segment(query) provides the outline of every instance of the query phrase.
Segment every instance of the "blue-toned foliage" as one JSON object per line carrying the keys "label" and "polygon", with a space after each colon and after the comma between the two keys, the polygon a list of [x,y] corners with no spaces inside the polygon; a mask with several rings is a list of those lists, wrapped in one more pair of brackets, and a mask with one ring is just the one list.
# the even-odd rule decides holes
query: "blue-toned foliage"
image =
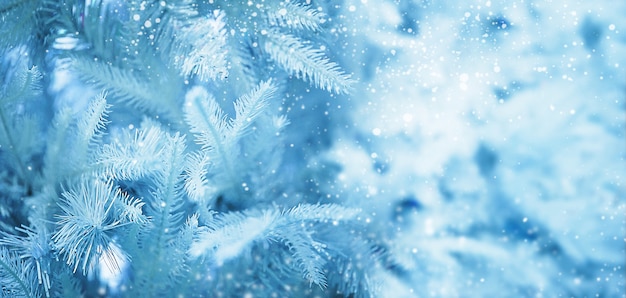
{"label": "blue-toned foliage", "polygon": [[454,3],[414,0],[0,0],[0,297],[467,297],[626,297],[626,195],[625,106],[626,19],[618,17],[626,8],[620,1],[498,1],[476,0]]}
{"label": "blue-toned foliage", "polygon": [[75,183],[72,189],[62,193],[63,198],[60,202],[61,213],[58,217],[56,231],[52,237],[55,248],[74,272],[80,267],[83,274],[87,273],[88,269],[92,270],[102,262],[113,272],[120,272],[120,263],[125,262],[127,257],[117,248],[113,240],[116,230],[130,223],[142,221],[141,210],[143,203],[137,202],[114,190],[111,182],[93,181],[84,178],[79,182]]}
{"label": "blue-toned foliage", "polygon": [[2,286],[2,297],[35,297],[39,296],[37,281],[33,271],[27,269],[26,261],[20,258],[18,254],[9,250],[8,248],[0,247],[0,283]]}
{"label": "blue-toned foliage", "polygon": [[[327,20],[322,7],[296,1],[275,1],[254,5],[224,1],[112,1],[36,0],[32,1],[4,1],[0,6],[1,28],[2,78],[0,93],[0,212],[0,281],[2,296],[45,297],[94,296],[127,297],[172,297],[243,296],[254,288],[257,295],[310,295],[317,293],[368,296],[374,293],[361,280],[345,279],[334,267],[361,257],[376,261],[367,238],[351,233],[360,223],[359,210],[316,199],[288,184],[294,172],[282,157],[288,145],[284,131],[291,125],[282,107],[291,75],[327,91],[347,93],[353,80],[311,42],[321,43]],[[325,234],[332,229],[344,229],[343,238]],[[374,267],[358,268],[366,277]],[[222,93],[237,98],[224,98],[220,90],[237,90]],[[347,247],[352,240],[361,244]]]}

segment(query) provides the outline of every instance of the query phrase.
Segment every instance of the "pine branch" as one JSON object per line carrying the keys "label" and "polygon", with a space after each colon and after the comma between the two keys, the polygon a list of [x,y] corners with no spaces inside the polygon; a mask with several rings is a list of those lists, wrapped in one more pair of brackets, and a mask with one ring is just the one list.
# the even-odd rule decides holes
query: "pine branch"
{"label": "pine branch", "polygon": [[230,134],[232,139],[235,140],[244,136],[251,131],[250,127],[261,114],[263,112],[268,108],[269,100],[274,97],[278,89],[270,80],[266,82],[261,82],[255,89],[239,98],[234,104],[236,116],[230,123]]}
{"label": "pine branch", "polygon": [[[235,190],[235,198],[226,198],[237,200],[241,203],[243,199],[248,197],[239,186],[243,179],[248,173],[251,166],[237,161],[245,138],[253,131],[252,126],[263,115],[267,116],[266,112],[269,106],[269,101],[274,95],[277,89],[275,85],[271,82],[263,82],[256,88],[247,94],[240,97],[234,104],[235,118],[229,119],[214,99],[204,89],[197,87],[188,92],[185,107],[186,120],[196,138],[196,143],[200,144],[205,155],[211,162],[211,166],[215,173],[212,177],[212,184],[216,186],[216,190]],[[198,176],[194,185],[188,183],[187,187],[195,187],[199,190],[208,190],[205,178]],[[271,147],[273,143],[269,142],[260,148]],[[193,167],[197,169],[192,173],[198,174],[201,169]]]}
{"label": "pine branch", "polygon": [[325,56],[323,52],[310,46],[306,45],[298,38],[289,34],[284,34],[277,31],[271,31],[266,36],[264,49],[269,55],[276,62],[291,75],[309,82],[313,85],[319,88],[337,93],[348,93],[351,89],[353,82],[348,75],[343,72],[337,64],[331,61]]}
{"label": "pine branch", "polygon": [[233,94],[237,96],[256,87],[260,78],[266,77],[267,67],[262,59],[255,58],[251,60],[251,57],[258,57],[261,55],[259,47],[253,47],[250,40],[245,40],[230,38],[228,41],[228,54],[229,80],[235,80],[237,83],[236,89]]}
{"label": "pine branch", "polygon": [[77,16],[78,28],[81,32],[77,36],[82,42],[87,44],[90,49],[91,54],[103,61],[109,62],[129,60],[128,53],[128,49],[132,44],[128,37],[130,32],[125,31],[129,28],[124,27],[117,14],[109,10],[109,1],[103,0],[92,0],[87,4],[82,13]]}
{"label": "pine branch", "polygon": [[[89,168],[94,166],[93,161],[95,155],[104,135],[104,131],[108,122],[107,118],[110,106],[106,101],[106,94],[103,92],[96,96],[88,105],[84,112],[80,113],[75,121],[72,121],[72,111],[68,108],[64,108],[57,114],[53,120],[53,124],[48,141],[48,146],[45,156],[46,164],[44,168],[44,175],[52,185],[56,187],[56,183],[66,178],[76,178],[89,171]],[[72,157],[68,160],[67,155]],[[72,131],[67,132],[68,128]]]}
{"label": "pine branch", "polygon": [[6,161],[16,172],[21,181],[29,189],[32,174],[28,165],[28,160],[42,147],[39,143],[40,138],[39,131],[39,127],[36,119],[28,116],[16,117],[11,117],[0,107],[0,149],[7,152],[9,157]]}
{"label": "pine branch", "polygon": [[181,69],[182,75],[187,78],[195,76],[201,81],[208,81],[226,77],[228,70],[227,71],[226,31],[224,28],[223,13],[216,13],[215,18],[207,17],[201,17],[183,28],[181,34],[175,34],[173,41],[177,44],[173,46],[174,64]]}
{"label": "pine branch", "polygon": [[265,211],[258,214],[250,212],[234,212],[217,216],[210,222],[204,230],[199,232],[194,242],[189,249],[189,254],[195,258],[211,252],[216,262],[220,264],[232,258],[236,257],[245,249],[260,238],[267,237],[268,231],[272,229],[278,214],[272,211]]}
{"label": "pine branch", "polygon": [[41,93],[42,87],[41,81],[43,77],[43,75],[37,66],[33,66],[29,68],[18,66],[18,70],[13,75],[9,83],[8,82],[6,91],[2,93],[2,105],[6,106],[22,102],[30,97],[36,96]]}
{"label": "pine branch", "polygon": [[208,169],[211,165],[211,160],[205,153],[193,153],[188,155],[185,168],[185,190],[192,201],[201,202],[205,205],[209,203],[209,199],[213,198],[217,190],[216,187],[212,186],[207,179]]}
{"label": "pine branch", "polygon": [[93,147],[99,143],[102,137],[104,129],[108,123],[107,119],[110,107],[106,100],[106,93],[101,91],[93,100],[77,121],[78,135],[77,145],[87,154],[89,151],[89,147]]}
{"label": "pine branch", "polygon": [[58,263],[53,272],[55,273],[52,277],[54,286],[51,290],[52,294],[51,297],[87,297],[83,290],[80,283],[80,279],[76,279],[70,268],[64,267],[60,267]]}
{"label": "pine branch", "polygon": [[324,21],[324,14],[314,9],[311,9],[308,5],[304,5],[299,3],[295,3],[291,0],[277,3],[273,2],[267,3],[268,7],[266,10],[267,11],[267,15],[270,25],[284,27],[297,30],[304,30],[317,31],[321,30],[320,26]]}
{"label": "pine branch", "polygon": [[[197,235],[199,228],[199,214],[196,213],[188,217],[184,224],[177,235],[176,239],[173,243],[173,248],[174,254],[179,261],[180,266],[173,266],[170,274],[180,278],[184,273],[184,269],[189,269],[186,261],[190,258],[188,252],[189,248],[193,242],[195,235]],[[182,262],[183,259],[185,262]]]}
{"label": "pine branch", "polygon": [[228,71],[227,67],[226,32],[224,28],[224,14],[216,10],[213,14],[199,15],[197,5],[194,1],[180,0],[163,2],[157,1],[147,2],[143,1],[131,2],[131,11],[134,11],[133,18],[127,24],[133,34],[138,33],[131,43],[135,47],[142,53],[159,57],[166,63],[168,68],[175,69],[187,82],[194,78],[204,82],[226,77]]}
{"label": "pine branch", "polygon": [[[76,38],[76,35],[81,35],[79,32],[84,23],[85,8],[83,3],[78,2],[74,0],[56,1],[58,0],[41,0],[41,6],[38,11],[37,17],[39,22],[44,25],[50,30],[48,38],[53,42],[58,42],[57,38],[68,37]],[[91,1],[92,7],[99,3],[99,1]]]}
{"label": "pine branch", "polygon": [[67,265],[71,266],[74,273],[80,267],[84,276],[101,262],[112,272],[120,272],[120,264],[127,262],[128,257],[117,248],[112,239],[112,232],[127,223],[121,219],[112,207],[119,198],[119,193],[114,192],[112,182],[93,181],[83,178],[69,190],[64,192],[60,204],[62,214],[58,215],[57,230],[52,237],[56,249],[64,258]]}
{"label": "pine branch", "polygon": [[36,0],[7,0],[0,3],[0,24],[1,22],[0,31],[0,54],[4,52],[5,49],[10,49],[15,48],[30,41],[34,37],[33,34],[37,29],[35,14],[39,7],[40,1]]}
{"label": "pine branch", "polygon": [[28,116],[16,115],[15,106],[21,104],[37,94],[41,91],[41,83],[42,75],[36,66],[29,69],[20,69],[15,73],[13,78],[9,81],[7,90],[0,95],[0,148],[7,150],[11,157],[8,162],[13,165],[15,170],[28,190],[30,187],[29,171],[26,162],[35,152],[40,145],[39,142],[38,126],[34,118]]}
{"label": "pine branch", "polygon": [[161,115],[173,120],[180,119],[180,109],[174,101],[174,97],[171,92],[176,89],[165,86],[162,88],[154,88],[159,83],[149,81],[138,72],[118,67],[107,63],[81,56],[74,56],[71,63],[71,68],[81,74],[81,80],[92,85],[93,87],[106,90],[114,99],[127,105],[133,107],[143,110],[149,115]]}
{"label": "pine branch", "polygon": [[319,255],[323,250],[323,245],[313,239],[310,232],[303,228],[298,224],[290,224],[288,225],[282,225],[280,229],[276,229],[272,232],[281,239],[288,248],[304,277],[311,284],[315,283],[322,288],[327,288],[327,280],[323,268],[327,261]]}
{"label": "pine branch", "polygon": [[[194,22],[198,17],[197,5],[194,0],[176,0],[164,2],[158,1],[141,1],[133,0],[129,2],[130,10],[135,12],[131,21],[125,25],[132,27],[131,31],[138,32],[145,36],[153,35],[153,40],[160,50],[170,53],[172,46],[177,46],[174,41],[176,39],[176,35],[180,33],[180,29]],[[146,22],[150,23],[149,27],[145,26]]]}
{"label": "pine branch", "polygon": [[222,145],[223,140],[227,136],[230,129],[227,116],[216,101],[213,96],[200,87],[192,88],[187,94],[185,106],[185,119],[190,127],[190,131],[196,136],[196,143],[202,145],[202,149],[207,151],[216,150],[220,156],[226,156],[226,152]]}
{"label": "pine branch", "polygon": [[309,204],[301,204],[284,212],[284,216],[288,216],[292,220],[308,220],[320,222],[325,222],[332,221],[333,223],[344,220],[353,220],[361,211],[358,209],[348,208],[335,204],[317,204],[313,205]]}
{"label": "pine branch", "polygon": [[42,5],[37,15],[40,23],[44,25],[43,31],[46,35],[45,40],[50,43],[57,49],[69,51],[77,50],[87,52],[93,57],[110,63],[124,61],[133,61],[131,49],[135,50],[131,38],[130,28],[124,24],[117,9],[111,8],[114,4],[107,0],[93,0],[89,1],[71,0],[42,0]]}
{"label": "pine branch", "polygon": [[240,147],[242,152],[245,152],[245,159],[248,166],[248,173],[245,179],[248,183],[253,191],[253,198],[258,202],[266,201],[273,198],[285,188],[281,176],[283,173],[281,167],[284,161],[285,141],[283,129],[290,122],[284,115],[268,117],[267,113],[255,121],[254,129],[254,133],[243,139]]}
{"label": "pine branch", "polygon": [[196,142],[202,146],[203,151],[208,153],[216,167],[221,169],[225,174],[230,183],[238,182],[236,177],[238,177],[234,169],[234,165],[231,156],[235,154],[227,145],[236,143],[236,140],[229,139],[231,129],[225,113],[219,106],[213,97],[201,88],[193,88],[187,95],[185,107],[185,119],[190,127],[190,131],[195,134]]}
{"label": "pine branch", "polygon": [[10,297],[39,297],[39,295],[36,284],[36,278],[33,276],[31,271],[26,269],[24,261],[15,253],[9,250],[8,248],[0,246],[0,284],[2,288],[2,294],[5,294]]}
{"label": "pine branch", "polygon": [[143,210],[145,203],[140,199],[131,197],[129,194],[122,191],[118,187],[116,194],[119,198],[120,202],[116,202],[117,208],[116,212],[119,216],[120,220],[123,222],[135,223],[143,226],[148,223],[148,218],[144,215]]}
{"label": "pine branch", "polygon": [[277,264],[277,266],[297,266],[309,282],[325,287],[326,279],[323,269],[326,262],[320,255],[324,250],[325,245],[313,239],[311,230],[315,229],[315,224],[319,223],[337,225],[339,221],[349,220],[355,217],[358,211],[331,204],[326,205],[301,205],[285,211],[279,211],[277,207],[262,211],[254,211],[232,212],[215,216],[197,235],[189,250],[190,257],[210,256],[219,265],[229,260],[239,256],[253,245],[264,240],[272,240],[282,242],[287,246],[293,257],[297,260],[296,264]]}
{"label": "pine branch", "polygon": [[0,232],[0,244],[10,248],[19,254],[19,258],[23,260],[23,268],[37,277],[38,284],[43,287],[44,291],[46,297],[50,297],[51,280],[50,275],[52,273],[50,264],[52,259],[50,243],[50,236],[44,223],[33,227],[28,227],[24,226],[15,228],[19,235]]}
{"label": "pine branch", "polygon": [[[171,289],[185,266],[185,259],[187,247],[185,243],[176,243],[177,238],[184,232],[183,223],[185,212],[184,208],[185,200],[183,186],[183,170],[186,146],[184,137],[177,134],[171,136],[166,134],[163,141],[165,146],[161,155],[163,165],[160,170],[154,173],[151,182],[154,188],[146,206],[151,219],[149,227],[141,232],[139,242],[143,249],[134,251],[133,260],[136,265],[134,272],[136,281],[135,286],[132,290],[135,294],[143,296],[154,297],[166,290]],[[186,247],[181,249],[180,244]]]}
{"label": "pine branch", "polygon": [[93,165],[92,170],[104,177],[109,177],[116,180],[137,180],[156,172],[163,170],[162,155],[165,149],[167,140],[164,137],[164,133],[157,125],[147,124],[136,130],[133,135],[128,134],[125,138],[117,140],[105,145],[101,148]]}
{"label": "pine branch", "polygon": [[[164,157],[162,170],[156,172],[153,182],[157,187],[154,193],[155,202],[152,204],[155,227],[155,231],[159,236],[156,238],[167,237],[177,231],[178,225],[182,223],[183,213],[180,209],[184,201],[183,178],[186,145],[185,147],[185,137],[177,133],[172,136],[167,135],[164,141],[165,146],[162,157]],[[169,242],[169,239],[164,239],[164,243]]]}

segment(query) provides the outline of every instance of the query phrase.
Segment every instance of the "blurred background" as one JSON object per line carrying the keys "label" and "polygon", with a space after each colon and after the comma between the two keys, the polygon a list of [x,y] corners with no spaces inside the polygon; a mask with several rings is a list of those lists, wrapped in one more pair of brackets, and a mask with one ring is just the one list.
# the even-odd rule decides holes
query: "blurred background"
{"label": "blurred background", "polygon": [[364,209],[373,234],[383,238],[393,256],[385,262],[392,273],[382,285],[383,293],[391,297],[413,296],[552,297],[626,297],[626,141],[625,134],[626,112],[626,1],[436,1],[346,0],[331,17],[343,24],[336,28],[335,54],[343,60],[342,64],[360,80],[352,95],[326,104],[326,113],[336,114],[327,152],[320,158],[336,165],[336,179],[324,185],[330,201],[345,200]]}

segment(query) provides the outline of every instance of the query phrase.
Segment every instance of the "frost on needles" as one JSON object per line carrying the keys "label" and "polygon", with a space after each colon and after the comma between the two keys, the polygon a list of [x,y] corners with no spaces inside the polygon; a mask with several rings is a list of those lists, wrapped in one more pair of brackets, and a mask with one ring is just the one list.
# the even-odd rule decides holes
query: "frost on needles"
{"label": "frost on needles", "polygon": [[[0,3],[1,32],[0,141],[0,281],[2,297],[70,297],[99,295],[112,297],[239,296],[252,289],[259,295],[373,295],[375,285],[372,281],[380,259],[372,240],[362,233],[359,209],[329,201],[302,185],[294,185],[294,173],[307,173],[296,169],[285,160],[286,130],[311,130],[298,121],[288,120],[282,107],[286,96],[284,89],[296,78],[321,89],[339,94],[350,92],[352,80],[319,46],[328,24],[325,3],[309,4],[298,1],[268,1],[251,4],[247,1],[127,1],[27,0]],[[223,98],[225,89],[235,90],[233,98]]]}

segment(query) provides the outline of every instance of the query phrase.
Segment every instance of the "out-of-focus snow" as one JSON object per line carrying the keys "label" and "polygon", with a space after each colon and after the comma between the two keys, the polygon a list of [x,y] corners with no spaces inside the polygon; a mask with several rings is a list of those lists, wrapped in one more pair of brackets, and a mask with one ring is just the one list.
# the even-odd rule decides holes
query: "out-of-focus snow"
{"label": "out-of-focus snow", "polygon": [[350,42],[344,51],[360,81],[351,107],[352,129],[344,132],[329,153],[329,159],[341,161],[342,171],[332,191],[348,194],[353,205],[366,206],[372,229],[384,236],[391,257],[387,262],[394,270],[382,292],[390,297],[405,296],[533,296],[542,297],[577,296],[626,297],[626,34],[626,2],[604,1],[474,1],[456,2],[347,0],[343,7]]}

